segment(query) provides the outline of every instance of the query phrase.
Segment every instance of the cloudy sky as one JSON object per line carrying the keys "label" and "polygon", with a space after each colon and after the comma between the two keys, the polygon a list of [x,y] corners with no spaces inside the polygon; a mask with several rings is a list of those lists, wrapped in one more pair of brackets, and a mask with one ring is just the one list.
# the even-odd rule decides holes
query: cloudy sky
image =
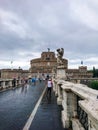
{"label": "cloudy sky", "polygon": [[41,56],[41,52],[43,51],[47,51],[47,48],[51,48],[49,49],[57,54],[56,49],[60,48],[64,48],[64,58],[68,59],[69,68],[77,68],[81,65],[81,61],[83,61],[83,64],[88,66],[88,69],[92,69],[93,67],[98,68],[98,0],[0,0],[0,69],[7,68],[17,68],[21,67],[23,69],[29,69],[30,65],[30,60],[34,58],[38,58]]}

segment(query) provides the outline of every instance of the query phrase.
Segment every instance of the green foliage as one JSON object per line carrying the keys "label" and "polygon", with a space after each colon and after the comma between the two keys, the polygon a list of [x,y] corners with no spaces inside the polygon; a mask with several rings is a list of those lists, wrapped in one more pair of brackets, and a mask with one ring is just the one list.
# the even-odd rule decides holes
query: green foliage
{"label": "green foliage", "polygon": [[98,77],[98,69],[96,69],[96,77]]}
{"label": "green foliage", "polygon": [[90,87],[93,89],[94,89],[98,90],[98,81],[93,81],[90,83]]}
{"label": "green foliage", "polygon": [[93,77],[98,77],[98,68],[97,70],[94,66],[93,69],[94,70],[90,70],[87,72],[92,72],[93,73]]}
{"label": "green foliage", "polygon": [[98,69],[95,69],[95,67],[93,67],[93,77],[98,77]]}

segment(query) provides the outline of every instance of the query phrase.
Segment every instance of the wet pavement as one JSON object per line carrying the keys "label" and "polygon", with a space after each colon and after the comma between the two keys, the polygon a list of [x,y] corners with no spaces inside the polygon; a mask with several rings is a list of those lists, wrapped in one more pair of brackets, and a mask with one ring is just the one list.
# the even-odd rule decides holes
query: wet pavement
{"label": "wet pavement", "polygon": [[[42,83],[37,83],[36,86],[32,85],[31,86],[27,85],[23,87],[17,88],[13,90],[10,90],[3,92],[0,93],[0,130],[23,130],[23,128],[29,117],[37,102],[45,87],[45,82],[40,82]],[[52,92],[52,94],[51,98],[47,98],[47,95],[45,94],[39,106],[36,114],[32,123],[30,127],[30,130],[66,130],[68,129],[63,129],[61,121],[61,106],[58,106],[56,102],[56,97],[54,96],[54,92]]]}
{"label": "wet pavement", "polygon": [[41,84],[36,84],[36,86],[27,86],[29,85],[19,88],[18,88],[14,90],[10,90],[0,93],[0,130],[22,130],[22,129],[24,126],[31,113],[34,108],[36,103],[40,96],[45,86],[45,83],[39,83]]}
{"label": "wet pavement", "polygon": [[34,119],[30,128],[30,130],[66,130],[68,129],[64,129],[62,126],[61,117],[61,113],[62,107],[57,105],[56,98],[54,95],[54,92],[52,92],[52,96],[51,97],[47,97],[47,95],[45,94],[39,107],[36,114]]}

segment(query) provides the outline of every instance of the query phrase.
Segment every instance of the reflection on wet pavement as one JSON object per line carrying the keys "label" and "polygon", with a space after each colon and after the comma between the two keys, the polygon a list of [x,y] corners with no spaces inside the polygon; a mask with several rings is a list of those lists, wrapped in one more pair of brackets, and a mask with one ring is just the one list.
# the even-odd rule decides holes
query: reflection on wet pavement
{"label": "reflection on wet pavement", "polygon": [[41,103],[35,116],[34,121],[33,121],[31,126],[30,129],[31,130],[66,130],[68,129],[64,129],[62,126],[61,117],[61,110],[62,110],[61,106],[58,106],[56,102],[56,97],[55,97],[53,92],[52,91],[52,96],[47,96],[47,94],[45,94],[43,99]]}
{"label": "reflection on wet pavement", "polygon": [[25,93],[26,94],[30,86],[29,84],[25,84],[22,88],[21,86],[21,93]]}
{"label": "reflection on wet pavement", "polygon": [[12,90],[10,90],[0,93],[0,130],[23,130],[21,129],[25,126],[24,125],[29,117],[31,113],[34,108],[34,107],[42,92],[45,86],[45,83],[44,82],[40,84],[39,83],[34,86],[35,85],[31,86],[30,87],[27,83],[26,85],[16,89]]}

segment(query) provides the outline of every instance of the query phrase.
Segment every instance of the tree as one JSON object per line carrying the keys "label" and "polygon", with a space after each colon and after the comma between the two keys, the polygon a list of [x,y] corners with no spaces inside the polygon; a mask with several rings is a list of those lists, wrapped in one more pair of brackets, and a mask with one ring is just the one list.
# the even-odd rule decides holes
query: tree
{"label": "tree", "polygon": [[96,77],[96,70],[94,66],[93,69],[93,77]]}

